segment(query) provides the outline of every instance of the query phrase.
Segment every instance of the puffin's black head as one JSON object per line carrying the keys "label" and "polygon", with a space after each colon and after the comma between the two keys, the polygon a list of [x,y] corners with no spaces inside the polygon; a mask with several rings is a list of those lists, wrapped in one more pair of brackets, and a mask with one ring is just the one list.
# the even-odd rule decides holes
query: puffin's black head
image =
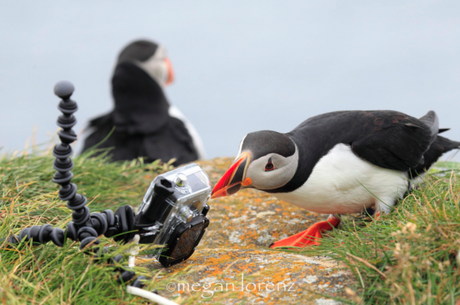
{"label": "puffin's black head", "polygon": [[125,61],[135,61],[144,62],[148,60],[151,56],[155,54],[159,46],[158,44],[150,41],[144,40],[139,40],[131,43],[126,46],[120,53],[118,57],[118,63]]}
{"label": "puffin's black head", "polygon": [[248,134],[244,137],[240,145],[238,156],[230,168],[219,181],[213,189],[212,198],[214,198],[231,195],[237,192],[243,187],[252,187],[261,190],[272,190],[281,187],[290,181],[296,172],[298,163],[298,152],[295,144],[287,135],[273,131],[259,131]]}
{"label": "puffin's black head", "polygon": [[174,75],[171,63],[168,57],[167,58],[165,48],[158,44],[147,40],[139,40],[131,43],[124,48],[119,54],[117,64],[128,62],[135,63],[149,74],[159,85],[163,86],[172,83],[174,79]]}

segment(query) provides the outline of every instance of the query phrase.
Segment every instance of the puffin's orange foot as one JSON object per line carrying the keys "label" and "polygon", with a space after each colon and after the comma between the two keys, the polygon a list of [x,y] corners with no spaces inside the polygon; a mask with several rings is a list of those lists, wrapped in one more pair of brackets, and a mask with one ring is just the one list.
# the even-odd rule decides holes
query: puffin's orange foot
{"label": "puffin's orange foot", "polygon": [[335,216],[330,216],[327,221],[318,222],[313,225],[306,230],[284,239],[276,242],[269,247],[273,249],[278,248],[294,248],[292,247],[302,248],[311,245],[319,245],[322,237],[321,232],[331,230],[335,227],[337,227],[340,222],[339,218]]}

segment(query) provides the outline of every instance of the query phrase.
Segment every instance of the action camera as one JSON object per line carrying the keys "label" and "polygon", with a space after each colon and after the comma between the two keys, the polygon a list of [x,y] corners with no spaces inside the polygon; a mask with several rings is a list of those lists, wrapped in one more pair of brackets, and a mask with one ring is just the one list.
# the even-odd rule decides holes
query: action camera
{"label": "action camera", "polygon": [[153,254],[163,266],[167,267],[185,260],[191,256],[199,243],[209,224],[206,214],[209,210],[207,202],[210,198],[212,189],[209,177],[198,165],[193,163],[158,176],[152,181],[144,197],[135,219],[135,226],[140,237],[139,243],[161,245],[162,247]]}

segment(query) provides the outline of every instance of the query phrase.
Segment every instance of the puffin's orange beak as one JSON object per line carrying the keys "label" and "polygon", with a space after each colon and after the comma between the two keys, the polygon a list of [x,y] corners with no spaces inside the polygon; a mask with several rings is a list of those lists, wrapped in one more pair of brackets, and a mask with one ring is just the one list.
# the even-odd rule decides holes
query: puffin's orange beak
{"label": "puffin's orange beak", "polygon": [[237,192],[244,186],[248,186],[252,184],[252,181],[249,177],[245,179],[247,169],[250,162],[251,156],[250,152],[244,152],[238,156],[236,160],[219,181],[215,186],[212,192],[212,198],[222,197],[231,195]]}
{"label": "puffin's orange beak", "polygon": [[166,64],[168,73],[168,78],[165,83],[165,85],[167,85],[171,84],[174,80],[174,73],[170,59],[166,57],[164,60]]}

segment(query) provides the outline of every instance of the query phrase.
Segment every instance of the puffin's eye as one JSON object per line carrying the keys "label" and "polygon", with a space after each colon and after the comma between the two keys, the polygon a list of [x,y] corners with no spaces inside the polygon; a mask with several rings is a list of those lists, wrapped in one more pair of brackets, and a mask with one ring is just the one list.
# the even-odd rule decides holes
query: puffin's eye
{"label": "puffin's eye", "polygon": [[271,160],[271,158],[270,158],[265,166],[265,171],[270,171],[274,170],[274,165]]}

